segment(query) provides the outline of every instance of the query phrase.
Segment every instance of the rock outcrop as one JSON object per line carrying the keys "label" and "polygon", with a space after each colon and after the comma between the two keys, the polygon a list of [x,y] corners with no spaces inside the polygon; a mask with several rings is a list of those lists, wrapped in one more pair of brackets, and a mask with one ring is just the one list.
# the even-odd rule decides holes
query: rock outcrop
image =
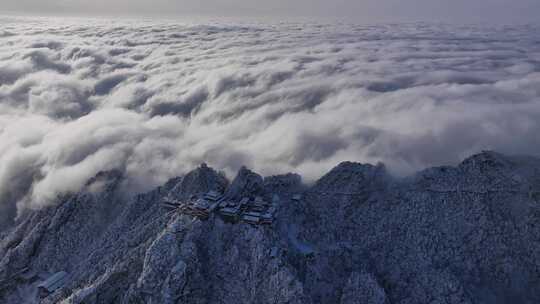
{"label": "rock outcrop", "polygon": [[[299,175],[289,174],[264,178],[244,167],[230,184],[224,176],[205,165],[150,192],[125,200],[117,192],[123,177],[117,172],[102,172],[91,180],[80,193],[59,198],[58,205],[27,213],[0,235],[0,303],[7,303],[367,303],[540,303],[540,160],[529,157],[510,157],[492,152],[485,152],[468,158],[456,167],[441,167],[426,169],[413,176],[401,179],[391,177],[382,165],[373,166],[346,162],[333,169],[312,186],[303,185]],[[205,220],[177,212],[163,209],[160,205],[164,198],[183,200],[213,190],[225,194],[228,200],[256,195],[277,202],[278,208],[272,225],[251,225],[243,222],[230,223],[214,212]],[[37,285],[51,274],[66,271],[70,275],[61,287],[40,299],[37,293]]]}

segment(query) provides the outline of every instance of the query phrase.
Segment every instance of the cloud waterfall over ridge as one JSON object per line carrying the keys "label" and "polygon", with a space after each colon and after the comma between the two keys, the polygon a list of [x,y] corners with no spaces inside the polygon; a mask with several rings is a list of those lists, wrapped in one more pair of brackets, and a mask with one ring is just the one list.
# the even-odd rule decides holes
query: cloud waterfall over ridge
{"label": "cloud waterfall over ridge", "polygon": [[91,177],[102,170],[121,169],[128,178],[126,186],[140,191],[149,189],[204,162],[231,173],[244,164],[266,174],[296,171],[314,179],[341,161],[383,162],[396,174],[407,174],[431,165],[453,164],[472,153],[486,148],[516,154],[540,154],[540,41],[535,27],[467,27],[421,24],[367,26],[306,23],[245,24],[229,22],[186,23],[139,21],[121,21],[38,18],[3,18],[0,40],[0,206],[39,207],[52,201],[58,194],[76,191]]}

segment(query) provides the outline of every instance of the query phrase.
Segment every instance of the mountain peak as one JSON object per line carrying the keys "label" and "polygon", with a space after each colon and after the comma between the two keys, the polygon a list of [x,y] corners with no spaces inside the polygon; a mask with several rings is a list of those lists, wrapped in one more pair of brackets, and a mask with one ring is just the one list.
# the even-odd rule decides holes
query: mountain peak
{"label": "mountain peak", "polygon": [[228,184],[228,181],[224,175],[203,163],[199,167],[180,178],[176,185],[172,189],[169,194],[174,197],[180,199],[184,199],[192,195],[205,193],[212,190],[220,192],[224,191]]}
{"label": "mountain peak", "polygon": [[264,192],[264,181],[262,176],[250,170],[246,167],[242,166],[236,176],[227,190],[226,196],[231,199],[238,199],[244,196],[251,196],[262,195]]}
{"label": "mountain peak", "polygon": [[387,176],[387,172],[384,164],[380,163],[376,165],[358,163],[346,161],[341,163],[326,174],[317,181],[314,187],[318,191],[324,191],[329,189],[333,189],[339,191],[356,191],[373,185],[382,181],[385,176]]}
{"label": "mountain peak", "polygon": [[499,168],[508,167],[512,166],[512,162],[510,158],[502,154],[492,151],[486,150],[465,159],[459,166],[459,167],[467,169],[476,168],[484,169],[489,168]]}

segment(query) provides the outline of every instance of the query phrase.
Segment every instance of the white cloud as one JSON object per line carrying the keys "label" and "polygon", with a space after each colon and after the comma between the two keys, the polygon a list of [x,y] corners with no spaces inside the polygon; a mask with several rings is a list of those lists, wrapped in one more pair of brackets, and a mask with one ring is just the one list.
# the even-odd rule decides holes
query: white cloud
{"label": "white cloud", "polygon": [[90,177],[103,170],[121,169],[128,178],[125,188],[143,191],[191,169],[203,161],[231,173],[244,164],[266,174],[297,170],[312,180],[343,160],[386,163],[393,172],[404,174],[432,165],[451,164],[480,149],[493,149],[509,153],[540,154],[540,48],[534,27],[488,28],[419,25],[367,26],[290,23],[272,24],[239,24],[217,23],[205,25],[178,24],[173,22],[35,19],[2,21],[7,30],[0,37],[0,204],[37,207],[51,202],[58,193],[77,191]]}

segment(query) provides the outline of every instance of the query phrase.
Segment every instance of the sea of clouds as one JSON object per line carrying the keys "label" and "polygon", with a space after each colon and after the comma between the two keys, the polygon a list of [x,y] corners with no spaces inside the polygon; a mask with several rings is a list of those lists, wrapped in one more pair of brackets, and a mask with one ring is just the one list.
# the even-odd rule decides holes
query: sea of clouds
{"label": "sea of clouds", "polygon": [[471,154],[487,148],[511,154],[540,154],[540,43],[539,28],[534,26],[494,27],[425,24],[361,25],[300,22],[248,23],[225,21],[186,22],[178,21],[30,18],[2,17],[0,21],[0,205],[6,210],[18,203],[19,209],[39,207],[52,201],[58,194],[76,191],[100,170],[120,169],[127,178],[126,188],[139,192],[148,190],[205,162],[232,175],[242,164],[266,175],[294,171],[311,181],[341,161],[384,162],[392,173],[403,175],[433,165],[454,164]]}

